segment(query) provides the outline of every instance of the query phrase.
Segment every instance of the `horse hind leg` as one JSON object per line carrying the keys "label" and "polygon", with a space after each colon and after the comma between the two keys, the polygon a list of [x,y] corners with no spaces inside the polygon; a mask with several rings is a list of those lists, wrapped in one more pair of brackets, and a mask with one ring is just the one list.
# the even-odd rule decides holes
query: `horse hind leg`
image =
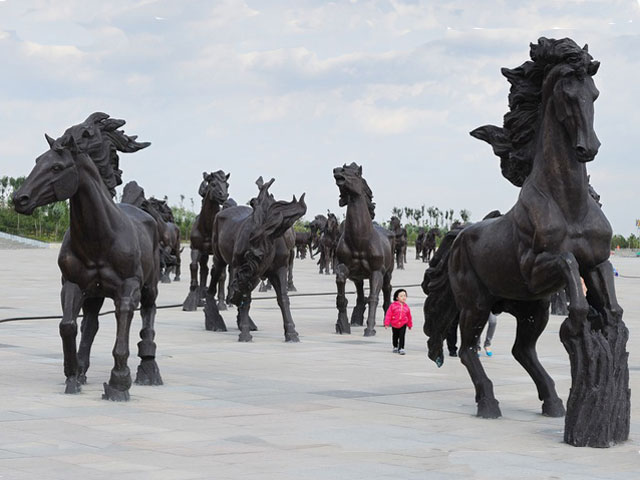
{"label": "horse hind leg", "polygon": [[359,280],[353,280],[356,287],[357,294],[356,303],[352,312],[351,318],[351,322],[350,322],[352,326],[362,326],[364,322],[364,314],[366,307],[366,301],[364,293],[364,284],[363,280],[357,279]]}
{"label": "horse hind leg", "polygon": [[98,314],[104,302],[104,297],[96,297],[94,298],[85,298],[83,305],[83,318],[81,326],[81,341],[78,350],[78,379],[81,384],[86,384],[86,376],[90,363],[90,351],[96,334],[99,328],[99,321]]}
{"label": "horse hind leg", "polygon": [[148,285],[143,287],[141,294],[141,304],[142,328],[140,332],[140,336],[141,340],[138,344],[138,355],[141,361],[138,367],[135,383],[139,385],[164,385],[156,361],[156,345],[154,341],[155,333],[155,324],[157,289],[155,286]]}
{"label": "horse hind leg", "polygon": [[537,387],[539,399],[543,402],[542,407],[542,414],[551,417],[562,417],[566,413],[563,404],[556,391],[554,382],[539,361],[536,350],[536,343],[547,324],[549,316],[549,301],[518,303],[515,309],[517,321],[516,338],[512,350],[513,356],[524,368],[529,374]]}
{"label": "horse hind leg", "polygon": [[226,267],[221,270],[219,281],[218,279],[217,295],[218,299],[217,304],[218,310],[221,311],[227,310],[227,305],[225,299],[225,285],[227,278]]}
{"label": "horse hind leg", "polygon": [[477,416],[483,418],[497,418],[501,416],[499,404],[494,395],[493,388],[493,384],[486,374],[476,352],[476,345],[484,327],[488,319],[489,312],[489,308],[463,308],[460,312],[459,320],[461,339],[461,344],[459,350],[459,356],[462,363],[466,367],[475,388],[476,394],[475,398],[477,405]]}

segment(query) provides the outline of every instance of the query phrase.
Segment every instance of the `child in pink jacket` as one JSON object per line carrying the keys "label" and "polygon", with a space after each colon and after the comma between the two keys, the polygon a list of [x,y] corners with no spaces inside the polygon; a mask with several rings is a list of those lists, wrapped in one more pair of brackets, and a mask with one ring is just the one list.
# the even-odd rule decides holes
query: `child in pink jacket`
{"label": "child in pink jacket", "polygon": [[407,293],[405,289],[398,289],[393,296],[394,301],[387,310],[384,321],[385,330],[391,325],[393,334],[392,335],[393,353],[405,354],[404,346],[405,342],[405,335],[407,327],[410,329],[412,328],[412,319],[410,309],[406,303]]}

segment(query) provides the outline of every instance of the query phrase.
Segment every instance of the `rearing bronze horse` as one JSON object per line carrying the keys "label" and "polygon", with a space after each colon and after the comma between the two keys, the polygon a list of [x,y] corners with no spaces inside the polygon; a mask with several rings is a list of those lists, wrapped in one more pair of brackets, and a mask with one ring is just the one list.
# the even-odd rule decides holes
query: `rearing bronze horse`
{"label": "rearing bronze horse", "polygon": [[[544,415],[563,416],[565,411],[551,378],[539,362],[535,348],[537,340],[547,324],[550,295],[567,285],[569,295],[569,317],[560,331],[563,344],[582,329],[591,305],[601,318],[602,327],[620,325],[622,312],[614,291],[612,267],[608,260],[612,230],[606,217],[589,193],[586,163],[595,159],[600,144],[593,128],[594,104],[598,94],[592,78],[599,66],[585,48],[581,49],[570,39],[555,40],[542,38],[530,49],[531,60],[512,70],[501,70],[511,84],[509,99],[510,112],[505,115],[504,128],[485,126],[473,131],[471,135],[490,142],[500,159],[503,175],[521,189],[517,202],[505,215],[482,221],[461,229],[453,242],[443,242],[429,270],[429,295],[425,304],[425,332],[429,337],[429,357],[440,366],[443,361],[442,342],[451,321],[459,314],[461,337],[460,359],[467,369],[475,386],[478,417],[493,418],[502,415],[491,384],[475,352],[475,346],[490,313],[509,312],[517,318],[517,331],[512,353],[535,381]],[[586,299],[581,287],[581,276],[588,287]],[[625,416],[624,410],[612,414]]]}
{"label": "rearing bronze horse", "polygon": [[[65,393],[78,393],[86,380],[91,346],[98,328],[98,314],[106,296],[114,299],[117,325],[115,345],[113,351],[114,363],[109,382],[104,384],[103,398],[118,401],[128,401],[131,378],[127,362],[129,354],[129,332],[134,310],[141,304],[142,326],[138,351],[141,361],[135,383],[159,386],[162,382],[155,358],[156,350],[154,324],[159,275],[159,246],[156,222],[149,214],[132,205],[114,203],[111,190],[121,183],[116,151],[134,151],[148,146],[116,129],[126,122],[109,118],[107,114],[97,113],[90,116],[84,123],[71,127],[57,141],[47,136],[50,149],[38,157],[34,168],[22,186],[14,195],[15,211],[29,215],[39,206],[66,199],[70,201],[70,227],[64,236],[58,259],[63,284],[61,294],[63,317],[59,327],[63,345],[66,386]],[[84,313],[80,346],[76,352],[77,318],[81,308]]]}
{"label": "rearing bronze horse", "polygon": [[[346,280],[351,279],[356,286],[357,298],[351,320],[351,325],[363,325],[364,309],[368,305],[369,309],[364,336],[375,336],[375,318],[380,290],[382,289],[384,298],[383,307],[386,312],[391,300],[391,281],[394,264],[393,252],[394,248],[393,233],[373,223],[375,205],[372,201],[373,195],[362,174],[362,168],[353,162],[350,166],[334,167],[333,174],[340,191],[339,206],[347,206],[346,221],[336,249],[336,274],[338,319],[336,325],[336,332],[342,334],[351,332],[347,314],[347,299],[345,295]],[[365,300],[363,284],[365,278],[370,280],[370,296]]]}

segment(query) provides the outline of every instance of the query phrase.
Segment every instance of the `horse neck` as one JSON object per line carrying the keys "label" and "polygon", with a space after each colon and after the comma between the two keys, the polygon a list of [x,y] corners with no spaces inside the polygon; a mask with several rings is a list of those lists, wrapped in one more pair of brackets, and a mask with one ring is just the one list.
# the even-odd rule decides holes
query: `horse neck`
{"label": "horse neck", "polygon": [[109,245],[117,234],[116,224],[118,218],[123,215],[112,199],[95,165],[88,156],[82,155],[76,161],[78,172],[78,188],[76,192],[70,199],[70,226],[71,240],[73,244],[89,242]]}
{"label": "horse neck", "polygon": [[203,199],[201,208],[200,217],[201,219],[205,219],[213,224],[213,219],[221,209],[221,206],[215,201],[211,199],[207,195],[207,197]]}
{"label": "horse neck", "polygon": [[548,103],[543,111],[544,115],[538,136],[536,152],[531,173],[528,180],[535,182],[536,187],[555,200],[567,219],[574,217],[579,219],[583,217],[588,207],[588,182],[586,165],[578,160],[570,138],[565,128],[557,119]]}
{"label": "horse neck", "polygon": [[349,238],[357,238],[361,237],[368,238],[373,230],[373,224],[366,199],[361,195],[351,195],[347,206],[345,226],[345,236]]}

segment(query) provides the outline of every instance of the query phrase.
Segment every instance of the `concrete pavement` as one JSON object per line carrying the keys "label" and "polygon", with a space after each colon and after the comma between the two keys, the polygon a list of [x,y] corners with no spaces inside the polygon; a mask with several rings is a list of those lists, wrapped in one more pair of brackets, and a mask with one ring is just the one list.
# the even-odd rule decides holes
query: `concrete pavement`
{"label": "concrete pavement", "polygon": [[[132,386],[130,403],[101,401],[102,383],[109,380],[115,329],[113,315],[101,316],[101,327],[94,344],[87,384],[79,395],[65,395],[58,320],[27,320],[0,324],[0,479],[214,479],[343,480],[440,479],[640,479],[639,412],[635,398],[640,386],[639,319],[640,258],[611,258],[621,275],[615,283],[631,338],[628,344],[632,406],[631,440],[611,449],[575,448],[562,443],[564,419],[542,417],[534,383],[510,354],[516,323],[508,314],[499,315],[493,357],[482,356],[504,416],[499,420],[476,419],[473,386],[459,360],[447,358],[441,370],[426,359],[421,310],[424,297],[419,287],[407,288],[415,323],[407,338],[407,356],[391,354],[390,332],[378,326],[378,336],[363,338],[361,326],[343,337],[334,333],[336,317],[334,276],[318,275],[314,260],[297,261],[294,273],[298,293],[332,292],[329,296],[292,297],[291,304],[301,344],[284,344],[281,314],[270,293],[257,295],[250,312],[259,329],[251,343],[238,343],[234,308],[222,313],[230,330],[224,334],[204,331],[204,312],[184,312],[178,308],[157,310],[158,363],[166,385],[159,387]],[[0,250],[0,318],[59,314],[60,277],[56,262],[57,248]],[[562,318],[554,315],[537,348],[542,362],[551,374],[565,403],[570,383],[569,361],[557,335]],[[183,303],[190,282],[186,263],[182,282],[160,286],[159,306]],[[410,253],[406,270],[394,272],[393,286],[420,284],[425,266]],[[130,368],[136,372],[135,344],[141,320],[137,314],[132,327]],[[112,309],[112,301],[106,301],[103,310]]]}

